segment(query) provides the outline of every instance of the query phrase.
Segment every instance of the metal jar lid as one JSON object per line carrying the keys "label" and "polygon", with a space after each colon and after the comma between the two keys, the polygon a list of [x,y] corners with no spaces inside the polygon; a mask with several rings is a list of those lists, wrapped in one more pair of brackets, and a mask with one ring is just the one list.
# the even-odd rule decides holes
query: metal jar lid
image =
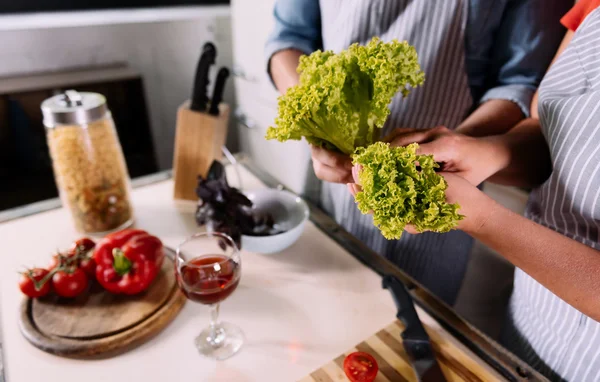
{"label": "metal jar lid", "polygon": [[46,127],[51,128],[57,125],[80,125],[87,124],[102,118],[106,115],[107,111],[106,98],[99,93],[82,92],[80,93],[74,90],[67,90],[64,94],[60,94],[47,99],[42,103],[41,108],[43,116],[43,122]]}

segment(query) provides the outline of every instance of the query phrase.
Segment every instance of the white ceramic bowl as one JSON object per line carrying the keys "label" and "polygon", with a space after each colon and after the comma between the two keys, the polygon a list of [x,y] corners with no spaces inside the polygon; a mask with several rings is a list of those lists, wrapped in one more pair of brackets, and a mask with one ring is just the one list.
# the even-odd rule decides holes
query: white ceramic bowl
{"label": "white ceramic bowl", "polygon": [[264,189],[244,193],[253,203],[253,208],[261,212],[268,212],[274,217],[275,227],[285,231],[276,235],[266,236],[252,236],[242,235],[241,242],[242,249],[251,252],[265,254],[271,254],[280,252],[289,247],[296,242],[304,230],[305,224],[309,217],[309,209],[305,201],[301,198],[287,191],[272,189]]}

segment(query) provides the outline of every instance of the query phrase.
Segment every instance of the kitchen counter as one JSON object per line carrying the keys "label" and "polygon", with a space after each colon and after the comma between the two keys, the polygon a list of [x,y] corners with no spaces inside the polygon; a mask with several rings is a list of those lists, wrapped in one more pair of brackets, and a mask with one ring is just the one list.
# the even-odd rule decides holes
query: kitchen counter
{"label": "kitchen counter", "polygon": [[[17,287],[18,269],[24,266],[45,265],[56,248],[64,248],[81,235],[76,232],[66,210],[58,208],[0,223],[1,250],[0,263],[0,299],[4,364],[7,382],[46,381],[182,381],[293,381],[301,378],[391,322],[396,312],[389,292],[382,289],[379,273],[392,272],[413,287],[412,292],[421,306],[419,313],[424,321],[444,328],[501,374],[513,380],[523,380],[518,374],[527,374],[539,380],[538,375],[459,318],[454,312],[380,257],[363,247],[320,211],[311,206],[311,219],[298,243],[278,255],[265,255],[243,252],[242,275],[239,287],[222,305],[221,318],[236,324],[245,332],[246,342],[240,353],[225,361],[218,362],[201,357],[193,345],[193,338],[208,324],[209,314],[207,306],[188,302],[173,322],[154,338],[139,347],[117,357],[100,360],[72,360],[47,354],[30,345],[19,333],[17,317],[22,297]],[[132,194],[137,226],[159,236],[166,245],[174,248],[185,238],[198,230],[194,219],[195,203],[173,201],[173,182],[161,175],[156,182],[137,187]],[[249,164],[240,169],[244,191],[266,187],[255,174],[270,186],[277,185],[274,180]]]}

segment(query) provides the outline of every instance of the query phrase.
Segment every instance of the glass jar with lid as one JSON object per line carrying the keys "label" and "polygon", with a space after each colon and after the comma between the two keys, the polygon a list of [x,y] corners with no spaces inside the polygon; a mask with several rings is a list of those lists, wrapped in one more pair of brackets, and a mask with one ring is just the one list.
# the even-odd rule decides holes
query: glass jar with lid
{"label": "glass jar with lid", "polygon": [[122,150],[105,97],[96,93],[77,92],[69,89],[63,94],[59,94],[44,101],[41,106],[50,154],[53,166],[55,179],[63,205],[70,210],[76,227],[80,232],[92,234],[102,234],[130,226],[133,222],[133,213],[130,201],[130,181]]}

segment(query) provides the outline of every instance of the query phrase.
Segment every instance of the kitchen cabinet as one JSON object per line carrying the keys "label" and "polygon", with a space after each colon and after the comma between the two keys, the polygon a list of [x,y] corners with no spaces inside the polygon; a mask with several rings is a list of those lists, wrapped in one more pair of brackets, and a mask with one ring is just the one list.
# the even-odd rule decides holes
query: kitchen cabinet
{"label": "kitchen cabinet", "polygon": [[241,150],[250,156],[256,164],[279,179],[283,185],[298,193],[302,193],[306,185],[306,176],[310,168],[310,152],[306,142],[295,141],[282,143],[275,141],[267,141],[264,137],[268,127],[272,126],[277,113],[277,94],[266,72],[266,63],[264,55],[264,44],[273,26],[273,7],[276,0],[232,0],[231,10],[233,37],[234,80],[237,108],[234,112],[234,116],[239,122],[239,141]]}

